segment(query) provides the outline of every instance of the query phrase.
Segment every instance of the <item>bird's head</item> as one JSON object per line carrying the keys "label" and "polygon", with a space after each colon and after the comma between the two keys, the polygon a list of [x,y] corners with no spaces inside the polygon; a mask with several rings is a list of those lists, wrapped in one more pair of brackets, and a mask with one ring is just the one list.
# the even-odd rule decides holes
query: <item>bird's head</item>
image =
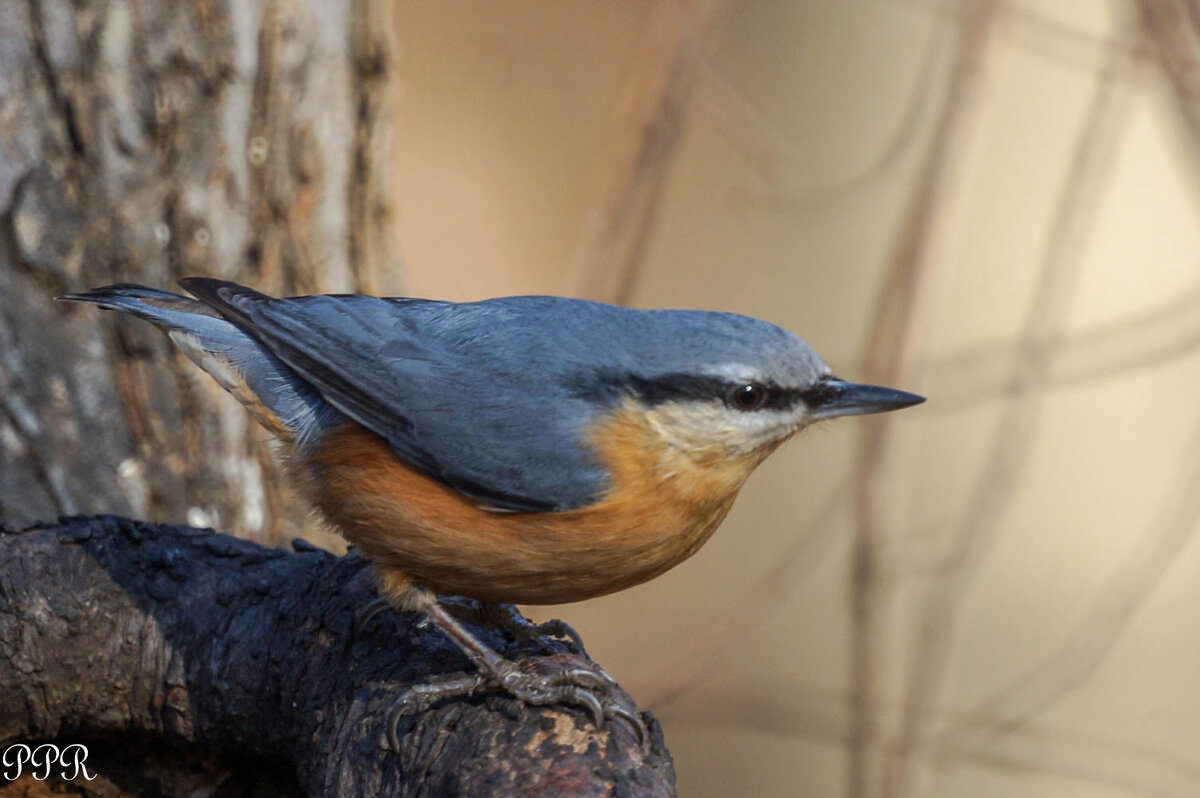
{"label": "bird's head", "polygon": [[818,355],[800,338],[768,322],[733,314],[696,311],[647,311],[647,323],[640,327],[635,353],[620,359],[618,367],[601,371],[610,397],[618,397],[625,408],[639,411],[662,442],[676,451],[710,461],[714,458],[758,461],[785,440],[812,422],[841,416],[885,412],[923,403],[924,397],[890,388],[846,382],[836,377]]}

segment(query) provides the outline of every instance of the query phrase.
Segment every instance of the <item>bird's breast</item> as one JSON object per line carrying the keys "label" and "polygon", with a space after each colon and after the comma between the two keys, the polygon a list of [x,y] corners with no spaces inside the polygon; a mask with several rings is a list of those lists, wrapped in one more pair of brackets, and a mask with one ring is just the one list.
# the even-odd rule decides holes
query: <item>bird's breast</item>
{"label": "bird's breast", "polygon": [[588,506],[561,512],[517,513],[492,511],[401,461],[383,439],[352,422],[328,431],[304,461],[314,499],[327,518],[379,568],[400,570],[439,592],[471,596],[483,600],[522,603],[566,603],[612,592],[652,579],[696,552],[720,524],[745,480],[761,457],[735,459],[703,458],[667,447],[635,407],[624,407],[588,430],[590,445],[609,471],[609,486],[602,498]]}

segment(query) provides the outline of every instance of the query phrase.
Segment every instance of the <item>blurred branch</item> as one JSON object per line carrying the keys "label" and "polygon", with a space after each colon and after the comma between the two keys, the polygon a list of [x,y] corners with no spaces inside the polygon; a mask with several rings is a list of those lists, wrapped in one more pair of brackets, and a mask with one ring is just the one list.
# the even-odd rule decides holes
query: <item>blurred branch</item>
{"label": "blurred branch", "polygon": [[[1186,544],[1193,538],[1200,515],[1200,496],[1194,488],[1200,480],[1200,426],[1196,428],[1176,472],[1176,476],[1145,536],[1137,542],[1118,570],[1099,591],[1074,633],[1043,661],[981,703],[980,714],[989,719],[988,725],[952,726],[939,736],[937,746],[979,752],[993,749],[999,736],[1008,734],[1066,694],[1086,683]],[[1154,40],[1153,48],[1175,88],[1181,111],[1192,126],[1193,141],[1200,141],[1200,70],[1196,69],[1200,26],[1200,8],[1196,3],[1166,1],[1139,3],[1144,34]],[[1165,328],[1171,335],[1160,348],[1162,352],[1180,353],[1193,350],[1199,334],[1192,328],[1200,293],[1199,289],[1139,319],[1134,331],[1143,331],[1143,339]],[[1084,339],[1091,346],[1122,343],[1122,337],[1111,335]],[[1132,367],[1143,354],[1134,351],[1122,356]],[[1128,332],[1130,324],[1117,326],[1112,332]]]}
{"label": "blurred branch", "polygon": [[698,51],[696,55],[699,72],[697,83],[697,111],[707,115],[714,125],[750,162],[761,181],[772,184],[778,180],[780,167],[790,156],[791,140],[763,112],[753,98],[746,93],[706,51]]}
{"label": "blurred branch", "polygon": [[[900,0],[906,4],[931,13],[935,21],[902,115],[880,154],[855,175],[832,184],[807,188],[772,186],[737,190],[734,201],[750,203],[780,212],[805,212],[823,203],[835,201],[868,187],[896,166],[904,152],[912,146],[922,120],[928,112],[937,73],[934,68],[941,56],[948,33],[968,20],[970,4],[929,0]],[[1010,24],[1006,28],[1006,41],[1039,57],[1092,75],[1101,69],[1108,52],[1114,49],[1126,49],[1133,56],[1143,55],[1136,38],[1102,38],[1070,26],[1026,6],[1008,2],[1000,3]],[[778,166],[790,159],[790,140],[772,127],[745,94],[706,59],[703,64],[705,74],[700,86],[721,130],[747,153],[768,185],[777,179]]]}
{"label": "blurred branch", "polygon": [[1200,190],[1200,5],[1194,0],[1135,0],[1142,33],[1147,41],[1147,48],[1158,64],[1175,98],[1175,107],[1181,121],[1183,152],[1191,167],[1182,171],[1192,179],[1193,196]]}
{"label": "blurred branch", "polygon": [[746,639],[766,625],[775,614],[792,603],[797,593],[810,584],[809,575],[820,570],[847,540],[831,533],[830,528],[834,515],[845,504],[850,488],[845,484],[828,495],[825,502],[793,542],[780,553],[773,567],[761,578],[753,580],[748,591],[725,606],[718,614],[705,618],[702,626],[694,632],[688,644],[665,661],[654,665],[656,675],[634,689],[642,698],[641,703],[650,710],[658,712],[692,691],[726,663],[744,655]]}
{"label": "blurred branch", "polygon": [[[941,260],[949,231],[948,212],[962,188],[961,169],[977,124],[977,102],[988,75],[989,42],[1002,5],[996,0],[973,0],[961,29],[946,95],[919,174],[874,313],[875,322],[864,355],[864,374],[868,381],[883,384],[900,383],[911,362],[917,338],[918,306],[931,269]],[[854,798],[868,795],[869,771],[878,734],[872,701],[878,692],[877,675],[886,603],[878,576],[876,559],[882,534],[881,517],[883,472],[890,450],[890,419],[883,417],[865,422],[855,486],[856,528],[853,557],[850,764],[847,794]]]}
{"label": "blurred branch", "polygon": [[[952,27],[935,22],[932,27],[907,100],[899,118],[879,154],[854,175],[830,184],[801,190],[775,189],[741,191],[735,199],[785,212],[804,211],[818,204],[835,200],[863,189],[882,177],[899,163],[904,153],[914,145],[921,121],[929,110],[939,72],[935,69],[945,49]],[[770,129],[750,100],[709,62],[705,61],[707,78],[702,84],[722,130],[765,167],[761,170],[768,179],[776,178],[777,168],[766,169],[791,157],[786,150],[791,144]]]}
{"label": "blurred branch", "polygon": [[597,202],[585,221],[580,248],[569,277],[566,294],[619,303],[629,301],[657,215],[666,176],[682,133],[687,108],[697,80],[697,46],[729,0],[664,0],[646,5],[645,29],[625,76],[611,130],[597,166],[604,182]]}
{"label": "blurred branch", "polygon": [[[1195,354],[1200,346],[1200,285],[1151,309],[1075,334],[1060,334],[1041,345],[1054,353],[1042,386],[1045,390],[1074,386],[1154,367],[1178,358]],[[1016,366],[1022,354],[1008,343],[976,347],[954,354],[932,359],[923,368],[925,390],[939,398],[926,412],[935,413],[954,412],[980,403],[1003,399],[1011,388],[1007,376]]]}
{"label": "blurred branch", "polygon": [[[1146,52],[1137,36],[1099,36],[1056,19],[1029,4],[1007,0],[1002,3],[1005,16],[1012,20],[1008,41],[1011,45],[1051,62],[1093,75],[1102,69],[1109,53],[1115,50],[1126,50],[1133,57],[1145,56]],[[962,0],[893,0],[926,11],[935,16],[959,22],[966,17]],[[1133,74],[1127,74],[1121,79],[1130,79]]]}
{"label": "blurred branch", "polygon": [[1156,59],[1174,92],[1180,114],[1190,133],[1188,140],[1189,152],[1195,163],[1200,157],[1200,43],[1198,39],[1200,11],[1192,0],[1136,0],[1142,30],[1150,45],[1148,49]]}
{"label": "blurred branch", "polygon": [[972,715],[980,719],[948,727],[935,743],[936,748],[980,757],[995,749],[999,737],[1010,735],[1058,700],[1087,683],[1163,577],[1195,535],[1200,515],[1200,442],[1199,423],[1186,446],[1174,480],[1143,536],[1134,541],[1117,571],[1098,589],[1096,598],[1081,615],[1081,621],[1065,642],[1030,670],[980,703]]}
{"label": "blurred branch", "polygon": [[964,522],[956,534],[940,576],[935,579],[922,603],[915,639],[917,647],[911,666],[897,736],[890,750],[884,795],[908,795],[913,774],[913,754],[924,748],[940,718],[965,596],[995,538],[1035,437],[1044,381],[1054,353],[1045,343],[1060,335],[1080,271],[1082,245],[1095,215],[1114,161],[1112,157],[1130,114],[1132,91],[1122,76],[1132,67],[1128,49],[1115,48],[1098,81],[1059,200],[1043,251],[1041,273],[1020,335],[1018,364],[1010,375],[998,430],[967,506]]}
{"label": "blurred branch", "polygon": [[[1200,769],[1191,758],[1165,753],[1161,746],[1142,746],[1030,724],[1012,730],[986,747],[959,745],[956,739],[947,739],[947,747],[938,751],[938,761],[989,767],[1030,776],[1041,774],[1122,789],[1132,794],[1167,798],[1200,794]],[[844,694],[789,684],[752,683],[733,686],[687,698],[671,710],[673,728],[685,725],[716,731],[741,729],[776,738],[789,738],[829,746],[846,746],[852,741]],[[967,736],[994,723],[993,719],[975,712],[956,715],[951,720]],[[894,718],[897,705],[877,701],[872,710],[881,717]]]}

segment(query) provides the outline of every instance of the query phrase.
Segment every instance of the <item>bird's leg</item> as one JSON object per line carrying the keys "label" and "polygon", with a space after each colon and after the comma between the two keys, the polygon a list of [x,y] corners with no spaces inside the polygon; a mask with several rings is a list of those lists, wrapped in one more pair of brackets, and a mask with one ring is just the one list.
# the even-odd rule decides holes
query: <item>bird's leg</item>
{"label": "bird's leg", "polygon": [[[515,605],[506,603],[474,601],[464,602],[442,599],[442,606],[459,620],[480,625],[498,627],[510,633],[518,643],[549,637],[566,641],[576,653],[589,658],[579,633],[567,623],[557,618],[536,624],[526,618]],[[373,615],[376,611],[372,602],[364,610],[364,616],[369,612]]]}
{"label": "bird's leg", "polygon": [[[559,638],[570,642],[576,653],[589,658],[580,635],[573,627],[558,618],[539,623],[535,623],[524,617],[515,605],[506,603],[474,601],[460,602],[452,600],[441,603],[443,607],[460,620],[481,625],[498,626],[511,634],[516,641],[521,642],[546,637]],[[377,571],[377,580],[381,595],[363,606],[356,615],[353,627],[353,637],[358,637],[369,622],[382,612],[398,605],[405,607],[411,584],[406,576],[400,576],[393,572],[381,574]]]}
{"label": "bird's leg", "polygon": [[[521,642],[547,637],[562,639],[568,641],[576,653],[589,658],[580,635],[573,627],[558,618],[539,623],[535,623],[524,617],[514,604],[487,602],[443,602],[442,606],[459,620],[482,625],[498,626],[511,634],[516,641]],[[380,596],[363,606],[356,615],[353,627],[353,637],[359,637],[367,624],[383,611],[393,608],[393,602],[387,598]],[[605,677],[611,679],[606,672],[601,671]]]}
{"label": "bird's leg", "polygon": [[583,707],[589,711],[599,729],[607,719],[622,718],[635,730],[640,740],[644,740],[644,730],[639,719],[631,710],[610,700],[606,696],[613,684],[610,676],[585,668],[564,667],[545,673],[533,673],[522,669],[515,663],[504,658],[477,638],[428,590],[411,585],[405,592],[403,607],[422,613],[457,645],[477,669],[478,674],[456,674],[437,678],[427,683],[411,687],[395,702],[388,726],[388,738],[394,750],[399,750],[397,727],[401,716],[426,709],[442,699],[469,696],[498,689],[531,706],[566,704]]}

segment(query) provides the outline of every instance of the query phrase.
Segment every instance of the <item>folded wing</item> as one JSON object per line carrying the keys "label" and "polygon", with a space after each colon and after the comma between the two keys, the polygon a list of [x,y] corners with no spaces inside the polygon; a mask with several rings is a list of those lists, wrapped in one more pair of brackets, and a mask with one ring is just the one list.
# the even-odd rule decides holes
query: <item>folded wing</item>
{"label": "folded wing", "polygon": [[412,299],[386,299],[353,295],[276,299],[230,282],[191,277],[181,282],[189,291],[260,342],[341,412],[387,440],[394,452],[413,467],[490,506],[511,511],[555,511],[584,506],[598,499],[605,486],[605,471],[581,442],[595,410],[542,371],[529,368],[528,358],[536,356],[533,336],[499,306],[468,305]]}

